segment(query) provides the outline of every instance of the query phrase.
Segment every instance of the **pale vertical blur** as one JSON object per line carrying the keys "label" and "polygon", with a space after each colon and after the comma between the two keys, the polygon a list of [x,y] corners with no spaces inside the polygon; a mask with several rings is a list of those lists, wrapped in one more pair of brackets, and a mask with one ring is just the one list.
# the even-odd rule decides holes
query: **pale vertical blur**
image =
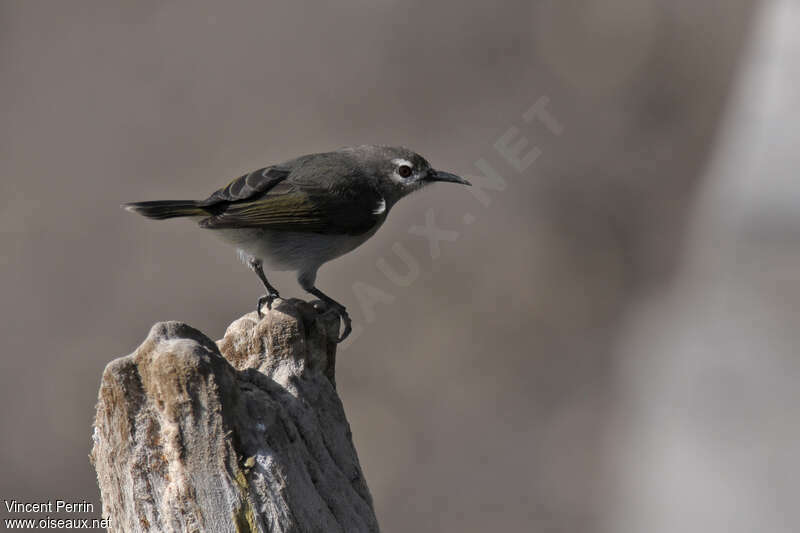
{"label": "pale vertical blur", "polygon": [[[600,0],[491,3],[351,0],[339,3],[184,0],[139,2],[0,0],[0,265],[3,291],[0,372],[0,495],[21,500],[98,497],[87,456],[94,402],[102,368],[110,359],[131,352],[155,321],[177,318],[219,338],[229,322],[254,307],[260,285],[228,248],[186,222],[150,222],[118,209],[122,201],[202,197],[244,171],[304,153],[364,142],[408,145],[445,170],[476,175],[475,161],[484,157],[508,182],[485,206],[467,188],[439,185],[403,201],[371,242],[320,271],[319,286],[349,306],[359,333],[338,358],[338,383],[383,530],[428,532],[716,530],[727,522],[742,528],[783,515],[791,531],[792,470],[788,469],[798,402],[792,392],[796,245],[793,227],[798,198],[791,169],[796,133],[792,87],[794,2],[765,3],[779,24],[757,18],[755,0]],[[513,126],[542,154],[520,174],[492,145]],[[408,231],[422,224],[432,208],[438,226],[458,233],[432,260],[427,241]],[[413,256],[420,273],[407,288],[387,280],[381,260],[402,273],[397,243]],[[520,116],[542,96],[564,130],[560,135]],[[355,282],[379,288],[382,301],[365,310],[352,290]],[[303,295],[289,275],[274,278],[286,295]]]}
{"label": "pale vertical blur", "polygon": [[800,84],[800,4],[793,0],[766,0],[762,5],[709,168],[690,223],[690,237],[682,266],[672,286],[641,298],[631,307],[620,345],[618,427],[615,463],[620,482],[612,530],[619,533],[693,531],[740,533],[756,531],[797,532],[800,524],[797,496],[800,492],[800,425],[800,330],[800,194],[798,138],[800,107],[796,89]]}

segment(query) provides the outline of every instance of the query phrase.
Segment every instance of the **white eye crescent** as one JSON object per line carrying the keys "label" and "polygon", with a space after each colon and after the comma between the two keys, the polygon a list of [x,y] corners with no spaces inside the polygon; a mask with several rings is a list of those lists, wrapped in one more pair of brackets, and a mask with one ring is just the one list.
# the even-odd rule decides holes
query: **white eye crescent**
{"label": "white eye crescent", "polygon": [[403,159],[395,159],[391,162],[395,165],[395,170],[394,175],[401,180],[405,180],[409,178],[414,174],[413,165],[410,161]]}

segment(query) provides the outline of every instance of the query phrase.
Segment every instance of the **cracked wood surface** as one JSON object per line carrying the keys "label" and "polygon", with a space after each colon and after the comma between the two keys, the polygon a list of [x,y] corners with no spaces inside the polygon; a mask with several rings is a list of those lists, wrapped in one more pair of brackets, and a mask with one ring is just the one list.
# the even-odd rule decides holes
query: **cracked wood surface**
{"label": "cracked wood surface", "polygon": [[223,339],[216,343],[188,325],[178,322],[157,323],[133,354],[111,361],[104,371],[97,404],[91,460],[96,469],[103,502],[103,516],[111,516],[111,531],[149,531],[370,532],[379,531],[370,496],[352,441],[350,430],[334,381],[338,317],[318,312],[311,304],[298,300],[278,300],[261,321],[251,312],[230,325]]}

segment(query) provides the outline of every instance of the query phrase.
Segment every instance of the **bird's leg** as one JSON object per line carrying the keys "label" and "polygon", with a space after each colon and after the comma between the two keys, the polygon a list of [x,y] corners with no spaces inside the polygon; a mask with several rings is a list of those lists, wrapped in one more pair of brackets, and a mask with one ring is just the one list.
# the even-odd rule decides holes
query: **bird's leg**
{"label": "bird's leg", "polygon": [[299,272],[298,281],[301,287],[308,292],[312,294],[327,304],[331,310],[338,314],[344,326],[344,330],[341,335],[337,340],[337,344],[341,342],[352,332],[352,325],[351,320],[344,306],[315,287],[317,269],[315,268]]}
{"label": "bird's leg", "polygon": [[344,325],[344,329],[341,335],[337,340],[337,344],[341,342],[352,332],[352,322],[344,306],[325,294],[314,286],[309,287],[311,288],[306,288],[307,292],[312,294],[332,307],[339,315]]}
{"label": "bird's leg", "polygon": [[251,258],[248,262],[248,264],[253,271],[257,274],[266,289],[267,293],[259,297],[257,305],[257,314],[260,320],[263,316],[261,309],[265,302],[268,309],[271,309],[272,302],[277,298],[279,298],[279,293],[269,282],[264,274],[261,261],[257,259]]}

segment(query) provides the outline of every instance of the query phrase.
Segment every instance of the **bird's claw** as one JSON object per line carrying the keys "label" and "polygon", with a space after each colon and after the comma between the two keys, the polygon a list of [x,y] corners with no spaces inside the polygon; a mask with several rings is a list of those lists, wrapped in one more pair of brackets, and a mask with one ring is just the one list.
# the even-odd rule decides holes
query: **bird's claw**
{"label": "bird's claw", "polygon": [[268,293],[263,295],[259,297],[257,305],[257,314],[259,319],[263,319],[262,306],[266,303],[268,311],[272,309],[272,304],[275,299],[279,298],[279,294],[277,293]]}
{"label": "bird's claw", "polygon": [[[352,321],[344,306],[335,303],[327,302],[328,309],[323,313],[335,313],[344,325],[344,329],[341,335],[336,340],[337,344],[342,342],[349,336],[352,331]],[[325,305],[325,302],[320,302],[324,305]]]}
{"label": "bird's claw", "polygon": [[341,335],[337,340],[337,344],[340,343],[346,339],[352,331],[352,322],[345,308],[341,307],[338,311],[339,311],[339,315],[344,325],[344,329]]}

